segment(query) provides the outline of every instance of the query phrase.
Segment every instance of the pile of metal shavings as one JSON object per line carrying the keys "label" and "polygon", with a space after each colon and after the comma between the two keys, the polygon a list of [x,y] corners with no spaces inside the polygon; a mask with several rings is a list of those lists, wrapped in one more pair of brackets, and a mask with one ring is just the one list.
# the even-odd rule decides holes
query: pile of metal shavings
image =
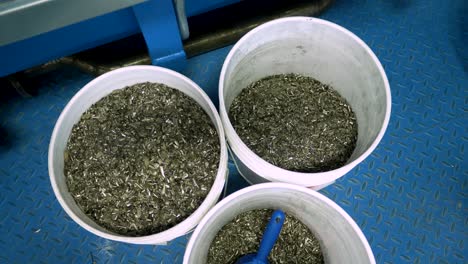
{"label": "pile of metal shavings", "polygon": [[237,133],[245,144],[255,153],[262,158],[272,164],[288,170],[300,172],[321,172],[338,168],[345,164],[355,149],[357,138],[357,124],[355,115],[350,106],[332,87],[312,78],[296,74],[282,74],[267,77],[253,83],[244,89],[234,100],[229,110],[229,117]]}
{"label": "pile of metal shavings", "polygon": [[[209,249],[207,264],[233,264],[241,257],[248,254],[257,252],[264,232],[268,222],[274,210],[268,209],[258,209],[245,212],[237,216],[234,220],[222,227],[215,237]],[[324,260],[319,241],[307,227],[293,216],[286,214],[286,218],[277,241],[269,256],[269,263],[304,263],[313,264],[324,263]]]}
{"label": "pile of metal shavings", "polygon": [[83,114],[80,120],[73,128],[66,148],[64,170],[69,191],[84,213],[101,226],[118,234],[130,236],[143,236],[163,231],[183,221],[197,209],[206,197],[216,177],[220,156],[220,144],[217,132],[210,118],[194,100],[177,90],[161,84],[151,83],[141,83],[113,92],[96,103]]}

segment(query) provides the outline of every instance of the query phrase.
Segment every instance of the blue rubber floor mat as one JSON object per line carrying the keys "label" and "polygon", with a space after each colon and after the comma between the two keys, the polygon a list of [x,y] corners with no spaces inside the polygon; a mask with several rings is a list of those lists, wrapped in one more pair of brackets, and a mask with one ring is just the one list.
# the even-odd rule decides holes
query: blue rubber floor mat
{"label": "blue rubber floor mat", "polygon": [[[373,49],[385,68],[392,90],[392,115],[386,135],[372,155],[352,171],[322,192],[343,207],[356,221],[369,241],[378,263],[468,263],[468,252],[465,241],[468,236],[468,169],[466,157],[468,138],[468,82],[467,67],[468,59],[466,46],[468,42],[467,1],[458,0],[448,1],[397,0],[353,1],[338,0],[321,17],[346,27],[360,37]],[[0,263],[181,263],[189,235],[177,239],[164,246],[145,246],[124,244],[96,237],[75,224],[64,212],[56,200],[49,182],[47,167],[48,145],[54,124],[65,105],[80,88],[91,80],[91,76],[71,68],[62,68],[42,77],[37,97],[25,99],[2,90],[0,100]],[[217,106],[217,83],[222,63],[231,47],[227,47],[190,59],[185,74],[204,88]],[[230,165],[229,193],[247,185]]]}

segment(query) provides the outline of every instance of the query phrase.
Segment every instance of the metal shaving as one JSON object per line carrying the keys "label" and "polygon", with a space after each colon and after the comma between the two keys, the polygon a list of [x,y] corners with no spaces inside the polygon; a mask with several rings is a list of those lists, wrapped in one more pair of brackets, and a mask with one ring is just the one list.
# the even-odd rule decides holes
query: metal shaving
{"label": "metal shaving", "polygon": [[301,172],[319,172],[335,169],[345,164],[355,148],[357,137],[357,124],[355,115],[348,103],[333,88],[314,79],[296,74],[282,74],[267,77],[251,84],[240,93],[234,100],[229,111],[230,119],[237,133],[245,144],[254,152],[265,160],[284,169]]}
{"label": "metal shaving", "polygon": [[81,119],[73,128],[66,148],[64,170],[69,190],[76,202],[86,214],[102,227],[119,234],[131,236],[143,236],[163,231],[181,222],[196,210],[209,192],[217,172],[220,155],[220,145],[216,130],[209,117],[195,101],[179,91],[161,84],[151,83],[140,83],[114,92],[97,102],[82,115]]}
{"label": "metal shaving", "polygon": [[[234,263],[242,256],[251,253],[257,253],[260,242],[268,222],[273,212],[271,209],[260,209],[246,212],[239,215],[231,222],[225,225],[216,235],[210,247],[208,254],[208,264],[230,264]],[[313,264],[324,263],[323,255],[321,250],[319,241],[306,226],[291,215],[286,214],[286,218],[279,237],[274,247],[269,256],[269,262],[273,264],[278,263],[308,263]]]}

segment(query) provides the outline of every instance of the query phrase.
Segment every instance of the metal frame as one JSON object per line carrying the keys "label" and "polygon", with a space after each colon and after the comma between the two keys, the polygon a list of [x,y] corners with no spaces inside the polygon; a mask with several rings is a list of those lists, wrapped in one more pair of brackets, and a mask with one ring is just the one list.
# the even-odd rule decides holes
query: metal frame
{"label": "metal frame", "polygon": [[[186,61],[185,54],[182,45],[181,34],[179,28],[178,18],[182,21],[187,18],[181,16],[179,12],[184,11],[179,5],[185,3],[185,11],[188,17],[202,13],[241,0],[189,0],[185,1],[175,0],[178,4],[177,13],[172,0],[150,0],[131,7],[125,8],[53,30],[46,33],[33,36],[23,40],[0,46],[0,78],[50,61],[117,40],[140,32],[144,35],[153,64],[159,65],[175,69],[181,69]],[[0,25],[0,35],[5,33],[7,29]],[[188,36],[187,31],[183,37]]]}
{"label": "metal frame", "polygon": [[176,14],[172,0],[152,0],[133,6],[132,8],[148,47],[148,51],[153,65],[163,66],[168,68],[177,69],[182,69],[186,62],[186,55],[184,51]]}
{"label": "metal frame", "polygon": [[76,1],[62,0],[15,0],[13,1],[0,1],[0,25],[8,25],[0,28],[0,46],[6,45],[14,42],[22,40],[85,20],[132,6],[148,0],[128,0],[124,1],[116,0],[105,1],[85,0]]}

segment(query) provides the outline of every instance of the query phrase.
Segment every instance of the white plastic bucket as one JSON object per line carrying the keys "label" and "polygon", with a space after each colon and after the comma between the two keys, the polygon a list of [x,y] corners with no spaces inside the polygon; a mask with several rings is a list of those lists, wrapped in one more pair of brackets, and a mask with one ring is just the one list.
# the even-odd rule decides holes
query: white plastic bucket
{"label": "white plastic bucket", "polygon": [[219,203],[203,218],[190,239],[185,252],[183,264],[199,264],[206,263],[209,248],[215,236],[223,226],[233,220],[237,215],[250,210],[267,208],[272,209],[283,209],[286,213],[294,216],[308,227],[320,241],[321,249],[324,255],[324,259],[327,264],[355,263],[366,264],[376,262],[368,242],[362,232],[350,216],[334,202],[321,194],[300,186],[282,183],[265,183],[248,187],[232,194]]}
{"label": "white plastic bucket", "polygon": [[[220,119],[214,106],[206,94],[192,81],[186,77],[174,71],[154,66],[131,66],[112,71],[98,77],[82,88],[69,102],[61,114],[55,126],[50,142],[48,164],[51,183],[55,194],[59,202],[68,215],[77,223],[84,228],[94,234],[112,240],[136,244],[161,244],[183,235],[191,231],[208,211],[215,205],[219,198],[226,181],[228,156],[224,133]],[[133,237],[124,236],[108,231],[97,224],[81,211],[68,191],[65,177],[63,172],[64,168],[64,153],[73,125],[79,121],[83,113],[91,106],[114,90],[142,82],[152,82],[161,83],[179,90],[193,99],[201,106],[211,119],[218,132],[221,152],[218,170],[214,183],[206,198],[197,210],[185,220],[171,228],[159,233],[147,236]]]}
{"label": "white plastic bucket", "polygon": [[[219,82],[220,114],[232,154],[237,167],[242,176],[251,184],[266,182],[285,182],[318,189],[331,183],[348,172],[366,158],[376,147],[385,133],[389,120],[391,108],[391,97],[389,85],[386,75],[378,59],[366,44],[351,32],[336,24],[319,19],[307,17],[291,17],[272,21],[255,28],[247,34],[232,48],[223,65]],[[251,151],[239,137],[233,127],[228,115],[229,108],[234,98],[249,84],[266,76],[285,73],[296,73],[315,78],[324,83],[329,84],[345,98],[355,112],[358,124],[358,138],[355,150],[345,165],[334,170],[318,173],[304,173],[289,171],[270,164]]]}

